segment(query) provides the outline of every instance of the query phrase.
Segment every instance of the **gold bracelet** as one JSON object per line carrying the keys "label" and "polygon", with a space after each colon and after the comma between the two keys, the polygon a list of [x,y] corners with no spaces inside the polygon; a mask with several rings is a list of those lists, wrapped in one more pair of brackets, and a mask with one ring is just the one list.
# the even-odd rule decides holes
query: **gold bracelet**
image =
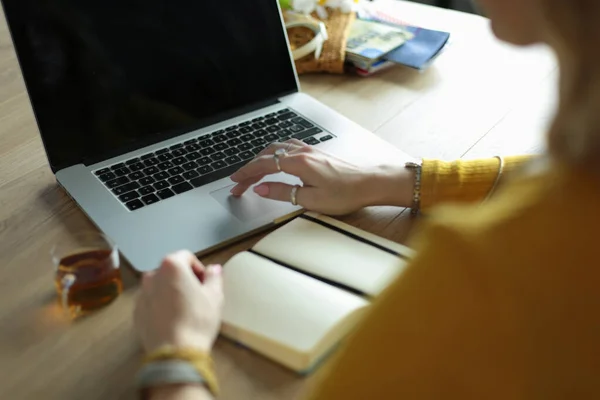
{"label": "gold bracelet", "polygon": [[420,212],[421,194],[421,183],[422,165],[418,163],[412,162],[405,163],[405,167],[409,169],[414,170],[415,174],[414,186],[413,191],[413,196],[411,208],[411,215],[416,215]]}
{"label": "gold bracelet", "polygon": [[495,180],[493,184],[484,201],[485,201],[489,200],[494,193],[500,181],[504,171],[504,160],[502,156],[496,155],[498,156],[493,156],[499,160],[499,166],[497,175]]}
{"label": "gold bracelet", "polygon": [[152,352],[143,359],[143,365],[157,361],[172,360],[181,360],[189,362],[205,380],[209,390],[211,391],[214,396],[218,396],[219,390],[216,375],[214,372],[213,362],[211,356],[207,353],[191,348],[178,348],[171,346],[164,346]]}

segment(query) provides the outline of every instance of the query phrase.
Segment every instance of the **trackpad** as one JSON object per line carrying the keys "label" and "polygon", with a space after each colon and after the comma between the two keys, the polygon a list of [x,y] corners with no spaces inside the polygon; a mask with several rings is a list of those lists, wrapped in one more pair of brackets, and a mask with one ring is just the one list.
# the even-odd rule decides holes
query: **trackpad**
{"label": "trackpad", "polygon": [[254,193],[251,187],[244,195],[235,198],[229,191],[236,185],[231,185],[209,193],[218,203],[230,212],[241,221],[248,221],[276,213],[281,212],[282,215],[290,211],[291,204],[284,202],[263,198]]}

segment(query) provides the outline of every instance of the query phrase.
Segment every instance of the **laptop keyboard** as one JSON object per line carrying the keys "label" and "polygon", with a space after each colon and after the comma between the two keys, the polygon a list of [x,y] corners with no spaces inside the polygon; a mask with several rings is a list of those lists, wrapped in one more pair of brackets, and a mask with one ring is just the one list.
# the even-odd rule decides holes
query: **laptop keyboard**
{"label": "laptop keyboard", "polygon": [[308,144],[313,145],[332,139],[333,135],[324,132],[306,119],[287,109],[268,114],[207,134],[98,170],[93,172],[97,177],[129,210],[133,211],[229,176],[252,159],[261,151],[272,142],[282,142],[292,138],[301,140]]}

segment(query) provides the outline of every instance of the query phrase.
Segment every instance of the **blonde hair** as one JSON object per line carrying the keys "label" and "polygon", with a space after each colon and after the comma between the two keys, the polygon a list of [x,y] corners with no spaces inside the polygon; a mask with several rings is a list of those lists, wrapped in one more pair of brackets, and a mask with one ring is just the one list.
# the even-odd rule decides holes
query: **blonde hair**
{"label": "blonde hair", "polygon": [[571,165],[592,168],[600,173],[600,59],[598,51],[600,47],[600,0],[539,0],[543,5],[549,43],[556,51],[561,67],[559,104],[556,115],[549,132],[548,145],[550,155],[557,161]]}

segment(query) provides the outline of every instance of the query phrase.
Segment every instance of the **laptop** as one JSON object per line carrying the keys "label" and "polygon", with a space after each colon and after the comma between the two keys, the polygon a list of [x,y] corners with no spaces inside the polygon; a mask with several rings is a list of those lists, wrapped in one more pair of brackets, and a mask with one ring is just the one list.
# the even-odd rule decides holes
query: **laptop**
{"label": "laptop", "polygon": [[[102,232],[115,241],[121,253],[138,272],[155,269],[166,254],[184,248],[202,254],[293,217],[302,209],[291,204],[261,198],[251,191],[236,199],[228,193],[234,184],[228,177],[271,143],[295,138],[356,163],[389,160],[402,156],[395,148],[301,91],[287,40],[287,35],[277,0],[145,0],[1,0],[49,164],[59,184]],[[294,184],[302,183],[296,178],[282,173],[263,179]]]}

